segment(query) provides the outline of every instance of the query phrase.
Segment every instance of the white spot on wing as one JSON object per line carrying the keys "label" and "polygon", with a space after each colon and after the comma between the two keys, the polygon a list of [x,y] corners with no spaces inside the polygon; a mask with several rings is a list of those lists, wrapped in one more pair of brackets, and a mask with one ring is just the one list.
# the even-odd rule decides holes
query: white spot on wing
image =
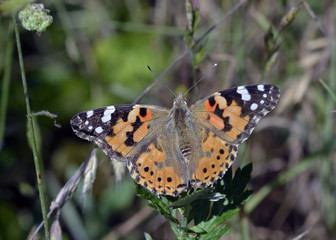
{"label": "white spot on wing", "polygon": [[264,93],[263,96],[265,98],[267,98],[267,94]]}
{"label": "white spot on wing", "polygon": [[103,115],[104,115],[101,119],[103,123],[110,121],[112,117],[112,115],[115,111],[116,110],[114,106],[110,106],[105,109],[107,110],[105,110]]}
{"label": "white spot on wing", "polygon": [[114,106],[109,106],[109,108],[108,106],[104,112],[104,115],[110,115],[114,113],[116,109],[115,108]]}
{"label": "white spot on wing", "polygon": [[103,131],[102,127],[98,127],[95,129],[95,133],[96,132],[99,134],[103,132]]}
{"label": "white spot on wing", "polygon": [[264,100],[262,100],[261,99],[260,104],[264,104]]}
{"label": "white spot on wing", "polygon": [[107,115],[105,115],[101,118],[102,122],[106,123],[107,122],[111,120],[111,114]]}
{"label": "white spot on wing", "polygon": [[237,88],[237,92],[242,95],[241,98],[242,96],[242,100],[247,101],[249,101],[251,98],[251,96],[248,91],[244,86],[240,86]]}
{"label": "white spot on wing", "polygon": [[88,129],[91,130],[94,128],[91,126],[89,126]]}
{"label": "white spot on wing", "polygon": [[258,104],[254,103],[250,106],[251,111],[252,110],[253,111],[257,109],[258,108]]}
{"label": "white spot on wing", "polygon": [[93,110],[90,110],[86,112],[87,116],[87,118],[90,118],[93,114]]}
{"label": "white spot on wing", "polygon": [[257,87],[259,91],[264,91],[265,89],[264,90],[264,85],[258,85]]}
{"label": "white spot on wing", "polygon": [[89,121],[87,119],[85,122],[85,125],[88,125],[89,123]]}

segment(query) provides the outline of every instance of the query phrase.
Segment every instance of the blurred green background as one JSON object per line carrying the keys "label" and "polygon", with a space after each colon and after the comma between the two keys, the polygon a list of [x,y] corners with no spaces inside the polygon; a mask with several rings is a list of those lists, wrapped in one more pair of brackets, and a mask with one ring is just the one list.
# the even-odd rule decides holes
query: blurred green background
{"label": "blurred green background", "polygon": [[[334,0],[318,1],[301,1],[300,9],[290,25],[277,36],[276,32],[281,20],[300,1],[278,0],[251,0],[242,6],[208,35],[202,43],[202,60],[198,67],[193,64],[191,51],[161,79],[175,92],[184,91],[205,74],[215,62],[219,65],[197,87],[188,102],[226,88],[263,82],[277,85],[281,91],[281,100],[276,110],[262,120],[248,141],[242,145],[233,169],[252,161],[254,169],[250,189],[254,189],[254,195],[242,211],[242,215],[227,223],[233,229],[225,239],[293,239],[303,233],[302,239],[336,239],[336,198],[335,129],[336,55],[336,4]],[[184,42],[187,20],[184,1],[145,1],[129,0],[107,1],[56,1],[44,3],[55,21],[42,35],[26,31],[19,25],[29,94],[32,111],[48,110],[53,113],[60,113],[58,121],[63,128],[55,128],[52,118],[40,117],[36,119],[38,133],[41,140],[39,144],[45,178],[46,198],[48,206],[60,189],[72,175],[91,151],[93,144],[77,138],[70,128],[69,119],[80,111],[110,105],[132,103],[156,77],[147,69],[147,64],[158,75],[166,69],[188,48]],[[1,108],[4,134],[0,141],[0,239],[25,239],[34,225],[39,224],[42,219],[40,202],[36,185],[36,176],[32,153],[27,142],[26,111],[11,16],[2,8],[0,23],[0,63],[1,95],[8,95],[8,105]],[[62,210],[60,220],[64,239],[144,239],[143,232],[148,232],[155,239],[174,239],[169,224],[159,215],[148,208],[145,202],[136,197],[133,182],[127,173],[117,182],[115,176],[119,176],[124,169],[111,166],[111,161],[99,150],[98,156],[99,160],[97,177],[91,193],[83,199],[79,192]],[[192,1],[199,7],[200,23],[195,34],[195,40],[220,19],[240,1]],[[163,84],[158,83],[147,93],[140,103],[160,105],[170,108],[174,97]],[[264,70],[269,56],[263,40],[271,30],[275,35],[279,45],[277,61],[268,71]],[[10,69],[10,81],[8,90],[3,83],[5,69]],[[13,52],[6,56],[6,51],[12,48]]]}

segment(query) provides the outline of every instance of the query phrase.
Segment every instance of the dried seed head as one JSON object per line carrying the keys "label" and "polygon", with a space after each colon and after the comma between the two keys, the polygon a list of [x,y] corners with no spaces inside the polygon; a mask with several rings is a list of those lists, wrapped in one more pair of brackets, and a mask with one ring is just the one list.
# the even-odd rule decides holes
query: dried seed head
{"label": "dried seed head", "polygon": [[95,181],[97,168],[97,161],[96,152],[95,150],[93,154],[91,154],[91,155],[87,165],[85,169],[84,176],[84,182],[82,190],[82,195],[83,195],[92,189],[93,182]]}
{"label": "dried seed head", "polygon": [[51,227],[50,236],[51,240],[62,240],[62,230],[58,219],[56,219],[53,223]]}
{"label": "dried seed head", "polygon": [[126,171],[125,163],[116,161],[113,159],[111,159],[111,163],[114,170],[115,180],[117,182],[119,182],[122,178]]}

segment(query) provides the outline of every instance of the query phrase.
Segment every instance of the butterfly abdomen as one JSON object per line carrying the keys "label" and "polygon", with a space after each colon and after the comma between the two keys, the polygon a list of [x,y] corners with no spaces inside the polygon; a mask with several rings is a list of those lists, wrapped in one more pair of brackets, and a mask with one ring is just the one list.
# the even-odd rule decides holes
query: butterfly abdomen
{"label": "butterfly abdomen", "polygon": [[173,127],[177,130],[176,133],[176,141],[177,145],[183,156],[188,162],[192,153],[192,140],[191,135],[193,131],[192,126],[191,127],[189,123],[190,123],[189,119],[191,114],[188,108],[185,104],[181,104],[174,107],[171,112],[173,121]]}

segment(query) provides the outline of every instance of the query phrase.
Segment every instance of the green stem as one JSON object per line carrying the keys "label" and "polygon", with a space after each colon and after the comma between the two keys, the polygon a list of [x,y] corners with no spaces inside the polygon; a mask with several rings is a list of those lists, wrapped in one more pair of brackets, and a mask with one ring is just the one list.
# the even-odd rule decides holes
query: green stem
{"label": "green stem", "polygon": [[[181,234],[181,229],[178,228],[177,224],[173,223],[175,222],[170,222],[172,229],[177,239],[179,239],[179,238]],[[171,215],[175,218],[177,219],[178,217],[178,213],[177,215],[178,210],[177,209],[173,209],[171,212]]]}
{"label": "green stem", "polygon": [[240,223],[241,227],[241,232],[242,240],[248,240],[250,239],[249,234],[249,223],[247,217],[248,216],[243,216],[241,219]]}
{"label": "green stem", "polygon": [[[192,65],[193,63],[192,70],[192,75],[193,81],[192,86],[199,80],[197,79],[196,78],[196,68],[199,67],[194,65],[195,61],[195,55],[196,54],[192,53]],[[198,100],[200,96],[198,94],[198,88],[196,84],[194,91],[194,95],[191,95],[195,98],[193,99],[192,100],[194,101],[196,97]]]}
{"label": "green stem", "polygon": [[181,220],[181,225],[184,229],[180,231],[182,239],[190,239],[188,232],[184,231],[186,230],[183,230],[188,228],[188,221],[187,216],[189,215],[190,209],[190,205],[186,205],[188,206],[185,206],[183,210],[181,209],[179,209],[181,214],[182,219]]}
{"label": "green stem", "polygon": [[38,187],[43,217],[44,221],[45,235],[48,240],[50,239],[46,207],[44,196],[44,191],[42,175],[40,169],[40,163],[38,151],[36,141],[36,137],[35,133],[33,120],[31,116],[31,111],[29,101],[28,91],[25,73],[20,39],[18,27],[16,23],[16,17],[14,12],[12,15],[14,25],[16,41],[20,67],[22,82],[25,100],[29,130],[29,134],[32,140],[32,148],[37,178]]}
{"label": "green stem", "polygon": [[13,24],[10,22],[8,33],[7,43],[5,57],[5,62],[3,79],[2,86],[1,94],[0,121],[0,151],[2,147],[5,129],[6,116],[8,99],[9,93],[9,88],[10,76],[12,65],[13,48],[14,42],[12,39],[13,28]]}

